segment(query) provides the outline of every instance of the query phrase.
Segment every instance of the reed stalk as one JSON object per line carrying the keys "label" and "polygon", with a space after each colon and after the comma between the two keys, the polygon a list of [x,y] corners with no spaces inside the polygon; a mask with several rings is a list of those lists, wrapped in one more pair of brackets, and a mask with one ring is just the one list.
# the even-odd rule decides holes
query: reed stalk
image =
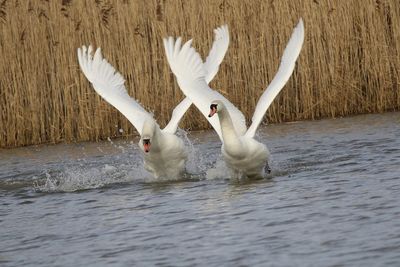
{"label": "reed stalk", "polygon": [[[0,0],[0,147],[11,147],[43,143],[72,142],[133,135],[137,132],[122,115],[97,95],[79,69],[75,50],[83,44],[101,45],[104,56],[124,75],[129,93],[136,98],[149,110],[153,111],[161,126],[166,124],[174,107],[183,97],[170,70],[164,54],[162,38],[171,35],[194,39],[194,45],[205,58],[213,40],[213,29],[225,23],[229,25],[231,37],[230,47],[220,70],[211,86],[221,91],[250,118],[259,97],[275,74],[284,48],[295,25],[300,17],[304,18],[306,32],[305,43],[293,75],[268,111],[264,121],[269,123],[343,116],[353,114],[392,111],[400,108],[400,0],[357,0],[335,1],[309,0],[298,1],[284,0],[253,0],[247,1],[225,0],[161,0],[139,1],[74,0],[51,1],[40,0],[14,1]],[[205,119],[192,107],[181,124],[181,128],[202,129],[210,127]]]}

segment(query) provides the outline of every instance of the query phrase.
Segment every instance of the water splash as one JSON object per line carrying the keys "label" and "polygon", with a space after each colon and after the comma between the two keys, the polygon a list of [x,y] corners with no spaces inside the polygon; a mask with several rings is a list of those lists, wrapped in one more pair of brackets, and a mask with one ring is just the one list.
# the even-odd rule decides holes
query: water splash
{"label": "water splash", "polygon": [[103,146],[96,149],[98,153],[88,155],[86,152],[82,152],[82,157],[73,160],[69,159],[62,160],[55,165],[47,166],[38,179],[34,180],[34,190],[41,192],[71,192],[99,188],[109,185],[119,183],[128,183],[134,181],[142,181],[146,179],[150,176],[143,168],[143,160],[135,145],[131,142],[119,142],[114,143],[110,138],[107,142],[112,146],[111,153],[109,147]]}
{"label": "water splash", "polygon": [[131,165],[122,164],[116,165],[111,165],[107,164],[102,167],[87,167],[80,165],[72,167],[66,167],[59,171],[46,170],[44,173],[45,178],[44,183],[37,181],[34,186],[35,190],[41,192],[71,192],[99,188],[112,184],[121,183],[126,183],[142,179],[145,177],[141,172],[141,168],[135,168]]}
{"label": "water splash", "polygon": [[200,152],[200,149],[195,146],[195,141],[193,142],[188,138],[188,134],[185,130],[178,128],[176,135],[181,138],[184,142],[185,146],[187,149],[188,158],[186,162],[186,170],[188,174],[195,175],[199,175],[204,174],[207,169],[208,166],[206,157]]}
{"label": "water splash", "polygon": [[228,179],[230,176],[230,170],[229,170],[221,156],[216,162],[214,166],[215,167],[209,168],[206,172],[206,178],[207,180],[222,179]]}
{"label": "water splash", "polygon": [[[43,158],[31,162],[33,166],[27,167],[25,162],[17,159],[18,164],[24,167],[24,171],[19,174],[19,180],[16,185],[3,178],[0,188],[23,189],[33,190],[39,192],[72,192],[107,187],[113,184],[124,183],[142,183],[173,182],[180,180],[184,181],[191,180],[215,179],[220,178],[227,179],[228,173],[223,161],[216,164],[215,163],[220,155],[219,147],[212,143],[205,145],[203,140],[193,138],[189,139],[186,131],[179,129],[177,134],[184,142],[187,149],[188,157],[186,164],[186,171],[182,177],[174,177],[167,179],[156,179],[144,169],[143,162],[143,155],[137,145],[135,140],[131,141],[115,140],[108,139],[108,141],[103,143],[88,143],[77,145],[75,150],[70,148],[73,146],[65,146],[66,153],[57,156],[57,152],[52,154],[56,156]],[[48,148],[52,150],[53,146]]]}
{"label": "water splash", "polygon": [[187,171],[182,177],[160,178],[155,178],[148,172],[144,169],[143,162],[144,162],[143,155],[139,150],[134,142],[128,142],[114,141],[109,138],[107,143],[112,147],[112,154],[106,146],[96,147],[96,151],[101,155],[92,156],[89,152],[82,150],[82,157],[74,160],[61,160],[57,165],[46,168],[34,182],[34,189],[39,192],[72,192],[76,191],[100,188],[113,184],[134,182],[151,183],[164,182],[182,180],[194,180],[204,177],[205,167],[204,160],[199,160],[199,149],[194,146],[187,136],[185,131],[179,129],[179,135],[185,143],[188,152]]}

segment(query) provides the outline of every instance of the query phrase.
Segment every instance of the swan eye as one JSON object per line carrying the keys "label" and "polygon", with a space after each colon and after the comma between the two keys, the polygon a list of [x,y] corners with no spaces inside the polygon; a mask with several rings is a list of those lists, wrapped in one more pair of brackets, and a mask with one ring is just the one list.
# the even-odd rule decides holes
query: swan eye
{"label": "swan eye", "polygon": [[210,107],[211,111],[212,110],[216,109],[217,111],[217,106],[219,105],[216,104],[211,104]]}

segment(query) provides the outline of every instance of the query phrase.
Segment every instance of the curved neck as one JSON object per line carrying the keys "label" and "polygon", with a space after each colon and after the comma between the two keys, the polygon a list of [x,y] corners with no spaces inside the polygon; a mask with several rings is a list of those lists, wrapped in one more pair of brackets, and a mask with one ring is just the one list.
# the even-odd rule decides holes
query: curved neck
{"label": "curved neck", "polygon": [[159,127],[157,125],[154,129],[153,135],[151,139],[151,151],[157,151],[157,152],[161,150],[161,146],[162,148],[163,146],[164,139],[163,141],[163,136]]}
{"label": "curved neck", "polygon": [[233,154],[242,153],[243,149],[242,144],[236,131],[233,125],[233,123],[228,111],[225,107],[217,113],[220,123],[223,140],[224,144],[224,148],[229,154]]}

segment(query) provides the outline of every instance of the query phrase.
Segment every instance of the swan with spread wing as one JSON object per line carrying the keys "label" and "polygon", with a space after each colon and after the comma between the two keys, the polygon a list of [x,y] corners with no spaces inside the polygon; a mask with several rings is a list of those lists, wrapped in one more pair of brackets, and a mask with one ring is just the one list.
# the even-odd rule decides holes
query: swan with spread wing
{"label": "swan with spread wing", "polygon": [[304,27],[302,19],[299,20],[284,51],[278,71],[273,79],[258,101],[252,120],[251,126],[247,129],[243,114],[228,100],[216,91],[210,88],[205,79],[207,72],[200,56],[191,45],[191,40],[182,45],[181,37],[176,40],[171,37],[164,39],[164,46],[168,62],[172,71],[175,75],[182,91],[195,105],[207,119],[215,130],[222,141],[222,146],[221,151],[226,164],[231,171],[234,177],[264,177],[265,171],[269,172],[268,159],[269,161],[269,151],[265,145],[255,140],[254,136],[269,106],[284,86],[290,77],[294,69],[296,61],[300,53],[304,39]]}
{"label": "swan with spread wing", "polygon": [[[192,103],[190,99],[186,98],[179,103],[173,111],[171,119],[165,128],[161,129],[151,113],[147,112],[136,100],[129,96],[124,85],[125,81],[122,75],[102,56],[100,47],[98,48],[92,57],[93,47],[82,46],[78,51],[78,59],[81,70],[90,82],[97,93],[105,100],[121,112],[132,124],[140,135],[139,147],[144,154],[144,167],[148,171],[156,178],[177,178],[182,174],[185,168],[185,162],[187,158],[187,153],[183,141],[175,135],[180,121],[185,113]],[[229,34],[226,24],[214,30],[215,35],[215,39],[204,66],[205,72],[205,81],[210,82],[216,74],[223,59],[229,45]]]}

